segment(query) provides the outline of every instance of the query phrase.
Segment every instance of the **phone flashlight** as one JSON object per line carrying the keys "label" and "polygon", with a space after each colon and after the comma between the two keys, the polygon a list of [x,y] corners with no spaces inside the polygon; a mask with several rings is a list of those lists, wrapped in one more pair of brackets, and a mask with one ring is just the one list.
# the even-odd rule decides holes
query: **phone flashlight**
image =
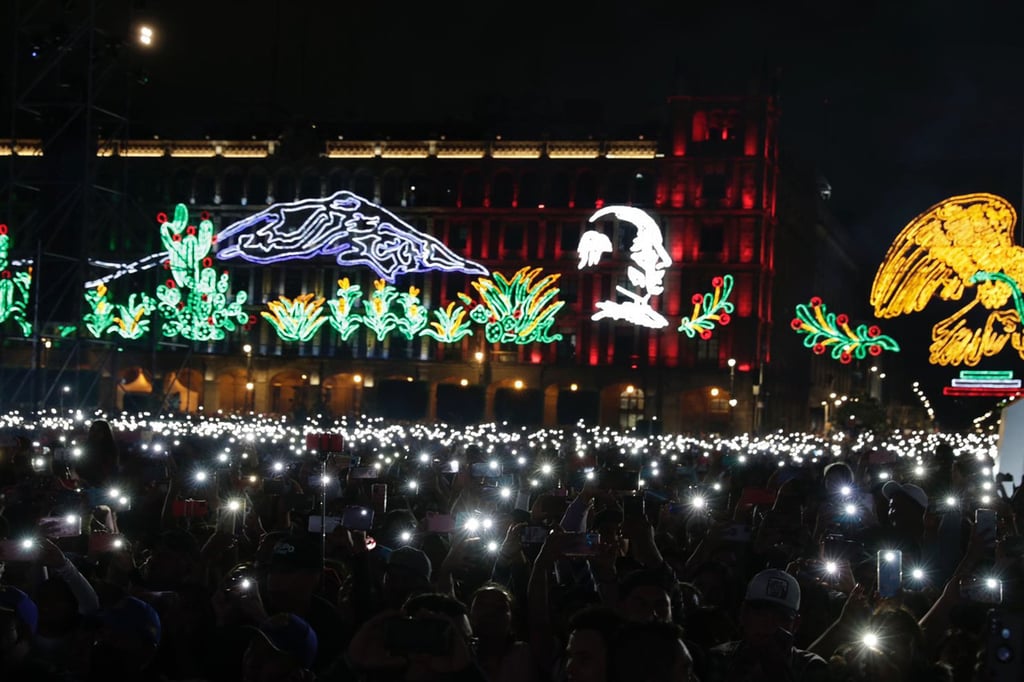
{"label": "phone flashlight", "polygon": [[831,574],[836,574],[838,571],[838,566],[837,562],[833,561],[825,561],[825,569],[826,573]]}
{"label": "phone flashlight", "polygon": [[956,497],[952,496],[947,496],[945,499],[945,504],[949,507],[953,507],[957,506],[957,501]]}
{"label": "phone flashlight", "polygon": [[704,497],[700,496],[695,496],[691,498],[691,506],[696,509],[703,509],[706,505],[706,501]]}
{"label": "phone flashlight", "polygon": [[22,549],[27,550],[34,548],[35,543],[34,539],[29,538],[25,538],[20,541],[20,545]]}
{"label": "phone flashlight", "polygon": [[511,489],[507,487],[503,487],[500,491],[501,498],[505,499],[509,499],[512,493]]}
{"label": "phone flashlight", "polygon": [[867,647],[873,649],[877,648],[879,643],[879,639],[878,635],[872,632],[864,633],[861,639],[862,644]]}
{"label": "phone flashlight", "polygon": [[195,480],[201,484],[207,480],[207,472],[200,470],[195,473]]}
{"label": "phone flashlight", "polygon": [[846,504],[844,507],[844,511],[846,515],[851,516],[855,516],[858,510],[856,505],[852,504]]}
{"label": "phone flashlight", "polygon": [[401,541],[407,543],[411,541],[412,537],[412,533],[409,531],[402,531],[399,536]]}
{"label": "phone flashlight", "polygon": [[410,490],[415,491],[418,489],[418,482],[414,480],[410,480],[407,485]]}
{"label": "phone flashlight", "polygon": [[492,553],[496,553],[499,549],[499,543],[492,540],[487,543],[486,547],[488,552]]}
{"label": "phone flashlight", "polygon": [[284,469],[284,465],[282,462],[278,461],[273,463],[272,468],[274,472],[278,472],[279,473],[283,471]]}
{"label": "phone flashlight", "polygon": [[241,501],[237,499],[232,499],[227,502],[227,506],[228,510],[232,512],[236,512],[242,509],[243,505]]}
{"label": "phone flashlight", "polygon": [[849,496],[852,492],[851,486],[847,486],[845,485],[840,488],[840,492],[842,496]]}

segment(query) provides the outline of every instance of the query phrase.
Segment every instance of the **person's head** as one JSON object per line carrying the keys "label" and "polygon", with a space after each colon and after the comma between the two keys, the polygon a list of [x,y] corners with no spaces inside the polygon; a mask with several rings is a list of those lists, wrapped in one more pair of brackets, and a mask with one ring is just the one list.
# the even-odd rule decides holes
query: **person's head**
{"label": "person's head", "polygon": [[620,556],[624,556],[628,553],[629,541],[622,534],[623,513],[621,509],[613,506],[601,510],[594,515],[593,524],[593,530],[599,533],[603,543],[616,545]]}
{"label": "person's head", "polygon": [[898,668],[903,675],[909,675],[916,664],[921,662],[922,657],[926,656],[924,637],[916,618],[904,609],[887,608],[877,612],[872,616],[868,629],[879,637],[879,645],[888,652],[890,661]]}
{"label": "person's head", "polygon": [[23,659],[29,652],[32,638],[36,632],[38,621],[38,610],[36,604],[25,592],[11,586],[2,586],[0,590],[0,669],[4,666],[14,664]]}
{"label": "person's head", "polygon": [[280,613],[261,623],[256,630],[243,656],[242,679],[246,682],[301,682],[312,679],[311,671],[317,654],[318,640],[313,628],[304,620],[294,614]]}
{"label": "person's head", "polygon": [[162,533],[157,539],[140,569],[148,587],[152,589],[160,590],[174,589],[196,577],[200,567],[200,548],[196,539],[189,533],[183,530],[169,530]]}
{"label": "person's head", "polygon": [[318,588],[323,570],[322,557],[320,550],[310,537],[295,534],[286,536],[277,542],[269,559],[266,576],[266,605],[270,613],[288,612],[295,613],[306,613]]}
{"label": "person's head", "polygon": [[693,659],[683,640],[683,631],[677,626],[668,622],[631,623],[616,633],[610,653],[609,682],[688,682],[695,679],[693,675]]}
{"label": "person's head", "polygon": [[576,613],[569,621],[569,635],[566,651],[566,671],[569,682],[606,682],[608,678],[608,658],[616,632],[620,629],[624,621],[618,613],[606,607],[590,607]]}
{"label": "person's head", "polygon": [[799,584],[793,576],[783,571],[775,569],[766,569],[755,575],[748,584],[740,615],[740,620],[743,639],[747,644],[770,646],[776,642],[781,642],[796,632],[799,624],[800,592]]}
{"label": "person's head", "polygon": [[513,604],[511,595],[503,586],[496,584],[489,584],[480,588],[475,592],[471,601],[469,614],[474,634],[483,642],[490,642],[499,643],[508,639],[512,631],[512,615]]}
{"label": "person's head", "polygon": [[673,617],[672,606],[672,597],[675,585],[661,572],[652,570],[640,570],[627,575],[622,582],[619,589],[619,611],[626,620],[633,622],[645,622],[652,621],[671,622]]}
{"label": "person's head", "polygon": [[891,525],[895,531],[909,537],[915,537],[920,536],[924,529],[924,518],[928,505],[928,496],[919,486],[912,484],[901,484],[891,480],[882,487],[882,493],[889,501],[888,519]]}
{"label": "person's head", "polygon": [[840,492],[844,486],[852,488],[854,484],[854,475],[849,465],[844,462],[833,462],[824,468],[823,478],[824,486],[827,493],[832,494],[836,494]]}
{"label": "person's head", "polygon": [[94,641],[91,670],[96,678],[124,676],[136,675],[147,668],[155,657],[161,638],[161,621],[155,609],[147,603],[134,597],[125,597],[112,607],[99,614],[99,627]]}
{"label": "person's head", "polygon": [[423,551],[408,546],[404,546],[392,551],[388,558],[388,563],[383,576],[383,599],[386,605],[393,608],[399,608],[406,600],[415,595],[429,592],[431,587],[432,562]]}

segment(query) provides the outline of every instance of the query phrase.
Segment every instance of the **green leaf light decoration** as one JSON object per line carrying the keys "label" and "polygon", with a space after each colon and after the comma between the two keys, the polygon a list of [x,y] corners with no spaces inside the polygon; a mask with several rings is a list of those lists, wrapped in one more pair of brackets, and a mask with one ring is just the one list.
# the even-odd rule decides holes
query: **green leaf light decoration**
{"label": "green leaf light decoration", "polygon": [[157,288],[158,309],[163,317],[163,334],[168,337],[182,336],[187,339],[197,341],[221,340],[230,332],[248,322],[248,315],[242,308],[246,300],[246,293],[242,291],[229,298],[230,280],[226,271],[217,276],[210,253],[216,241],[213,225],[204,211],[198,228],[188,224],[188,210],[183,204],[177,204],[173,220],[168,220],[166,215],[160,214],[157,221],[161,223],[161,240],[170,257],[164,264],[171,274],[171,278]]}
{"label": "green leaf light decoration", "polygon": [[900,350],[899,345],[890,336],[882,335],[878,326],[861,324],[854,329],[850,328],[848,315],[829,313],[819,297],[813,297],[808,304],[796,305],[796,316],[791,322],[792,330],[805,335],[803,341],[804,346],[812,349],[815,354],[822,355],[830,348],[831,358],[847,365],[854,359],[864,359],[867,355],[878,356],[885,350],[896,352]]}
{"label": "green leaf light decoration", "polygon": [[732,292],[734,280],[731,274],[712,278],[712,285],[714,291],[702,294],[696,292],[691,298],[694,308],[691,316],[682,318],[678,331],[684,332],[689,338],[694,338],[699,335],[701,339],[706,340],[711,338],[713,329],[717,326],[723,326],[729,324],[734,308],[733,303],[728,300]]}
{"label": "green leaf light decoration", "polygon": [[361,287],[351,284],[347,277],[338,280],[337,298],[331,301],[329,309],[331,316],[329,320],[330,324],[338,333],[343,340],[347,341],[360,326],[361,316],[353,311],[362,297]]}
{"label": "green leaf light decoration", "polygon": [[[561,274],[551,274],[538,279],[542,269],[525,267],[517,271],[510,280],[495,271],[492,279],[482,277],[471,283],[481,299],[479,303],[471,309],[470,316],[472,320],[485,326],[485,338],[492,343],[514,343],[523,345],[535,342],[547,343],[561,340],[563,335],[549,333],[556,315],[566,302],[553,300],[559,295],[559,289],[554,286]],[[473,305],[472,298],[460,292],[459,297],[467,305]]]}
{"label": "green leaf light decoration", "polygon": [[391,309],[392,305],[399,295],[398,291],[394,286],[387,284],[385,280],[379,279],[374,281],[374,290],[368,299],[364,301],[363,308],[362,322],[365,326],[376,334],[378,340],[383,340],[398,327],[398,317]]}
{"label": "green leaf light decoration", "polygon": [[10,319],[15,321],[19,326],[23,335],[27,337],[32,334],[32,325],[26,318],[26,313],[32,279],[31,268],[20,271],[12,271],[8,255],[10,246],[7,224],[0,224],[0,324]]}
{"label": "green leaf light decoration", "polygon": [[84,295],[86,302],[90,307],[90,312],[82,316],[86,329],[94,336],[99,338],[106,334],[115,334],[125,339],[138,339],[148,333],[150,328],[150,316],[154,307],[155,301],[144,293],[131,293],[127,305],[113,304],[107,298],[109,291],[105,285],[101,284],[94,289],[87,290]]}
{"label": "green leaf light decoration", "polygon": [[397,329],[406,339],[410,340],[421,334],[427,324],[428,318],[427,310],[422,305],[418,297],[420,290],[414,286],[410,286],[408,292],[402,293],[398,296],[398,302],[404,315],[396,318]]}
{"label": "green leaf light decoration", "polygon": [[323,306],[325,299],[321,297],[317,298],[311,292],[291,299],[281,295],[277,301],[272,301],[267,304],[271,312],[263,311],[260,315],[269,322],[282,340],[292,342],[309,342],[324,323],[328,322],[328,317],[323,317]]}
{"label": "green leaf light decoration", "polygon": [[430,322],[430,327],[425,328],[421,333],[432,338],[441,343],[455,343],[467,336],[473,335],[472,327],[470,321],[466,319],[466,309],[453,301],[448,304],[446,308],[433,311],[436,321]]}

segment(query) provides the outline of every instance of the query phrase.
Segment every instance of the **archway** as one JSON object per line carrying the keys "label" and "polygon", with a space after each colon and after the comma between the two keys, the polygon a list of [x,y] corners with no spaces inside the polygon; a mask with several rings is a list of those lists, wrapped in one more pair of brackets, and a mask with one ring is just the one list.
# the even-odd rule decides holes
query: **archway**
{"label": "archway", "polygon": [[134,366],[121,371],[119,375],[115,400],[118,409],[130,412],[138,412],[145,411],[151,408],[154,389],[152,378],[142,367]]}
{"label": "archway", "polygon": [[600,421],[604,425],[625,430],[634,428],[645,419],[646,396],[643,389],[626,381],[605,387],[600,393]]}
{"label": "archway", "polygon": [[375,391],[376,413],[382,417],[407,421],[417,421],[427,417],[429,405],[429,383],[422,381],[417,381],[413,376],[391,376],[377,381]]}
{"label": "archway", "polygon": [[488,404],[492,406],[491,413],[495,421],[518,425],[537,425],[543,423],[544,411],[544,395],[541,388],[527,386],[523,380],[515,379],[505,379],[491,384],[487,390]]}
{"label": "archway", "polygon": [[544,426],[555,426],[572,425],[581,421],[589,425],[598,424],[600,413],[600,395],[596,390],[582,388],[578,383],[563,383],[546,386],[544,393]]}
{"label": "archway", "polygon": [[485,389],[481,386],[464,377],[448,377],[437,383],[435,390],[435,413],[437,420],[451,424],[460,424],[477,423],[483,421],[485,417]]}
{"label": "archway", "polygon": [[696,431],[721,431],[728,428],[731,416],[731,408],[729,404],[730,396],[728,389],[719,386],[707,385],[686,390],[680,394],[681,426],[686,429]]}
{"label": "archway", "polygon": [[252,392],[247,390],[247,375],[245,369],[234,369],[217,376],[218,400],[217,409],[226,413],[246,411],[251,403],[248,395]]}
{"label": "archway", "polygon": [[175,412],[190,413],[196,413],[202,404],[204,383],[202,374],[194,369],[185,369],[180,372],[168,372],[164,378],[163,407]]}
{"label": "archway", "polygon": [[363,376],[355,373],[338,373],[325,378],[321,383],[322,390],[317,403],[317,412],[326,411],[328,415],[337,416],[352,414],[357,416],[362,410]]}
{"label": "archway", "polygon": [[287,370],[272,376],[269,383],[269,412],[280,415],[294,415],[302,410],[304,402],[304,395],[305,381],[301,372],[294,370]]}

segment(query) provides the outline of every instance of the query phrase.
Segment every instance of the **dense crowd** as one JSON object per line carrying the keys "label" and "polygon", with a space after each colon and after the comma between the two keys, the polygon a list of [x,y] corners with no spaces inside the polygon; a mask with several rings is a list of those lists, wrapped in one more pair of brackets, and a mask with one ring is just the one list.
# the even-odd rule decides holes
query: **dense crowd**
{"label": "dense crowd", "polygon": [[958,682],[1024,679],[1024,542],[1016,523],[1024,502],[1012,478],[994,473],[990,442],[909,434],[844,441],[778,435],[760,439],[645,437],[584,428],[529,433],[490,426],[454,429],[368,423],[293,430],[278,421],[89,421],[80,417],[48,422],[7,421],[0,449],[0,680],[325,680],[411,680],[624,682],[797,680]]}

